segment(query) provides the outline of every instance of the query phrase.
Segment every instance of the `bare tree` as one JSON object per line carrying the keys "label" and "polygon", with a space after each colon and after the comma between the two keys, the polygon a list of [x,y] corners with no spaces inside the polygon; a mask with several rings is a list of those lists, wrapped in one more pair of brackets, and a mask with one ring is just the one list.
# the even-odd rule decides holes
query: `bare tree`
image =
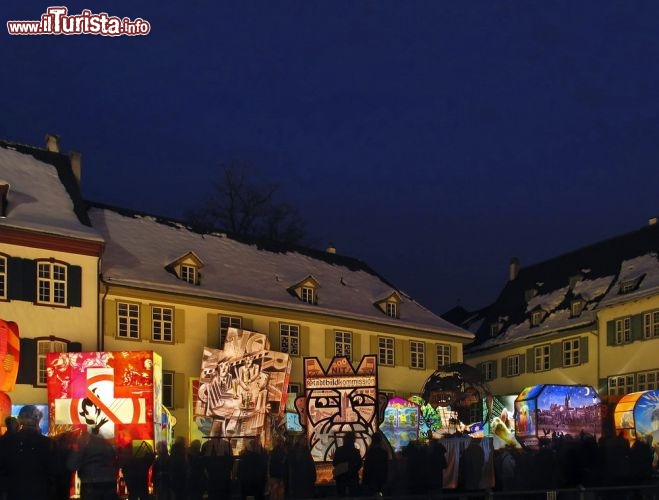
{"label": "bare tree", "polygon": [[296,208],[285,202],[277,201],[279,186],[275,184],[261,184],[250,175],[251,169],[249,164],[234,160],[222,165],[221,178],[212,184],[212,192],[199,207],[187,210],[184,214],[185,221],[191,225],[224,230],[237,235],[292,244],[301,243],[306,237],[306,225]]}

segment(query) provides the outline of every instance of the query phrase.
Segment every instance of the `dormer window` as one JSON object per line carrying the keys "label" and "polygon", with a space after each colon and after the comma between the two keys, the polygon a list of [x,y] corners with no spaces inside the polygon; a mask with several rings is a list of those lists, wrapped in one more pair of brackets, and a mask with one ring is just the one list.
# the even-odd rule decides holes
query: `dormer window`
{"label": "dormer window", "polygon": [[317,291],[320,286],[319,282],[314,277],[310,275],[303,280],[295,284],[287,290],[301,301],[305,303],[314,305],[317,304],[318,299],[318,295]]}
{"label": "dormer window", "polygon": [[539,326],[542,321],[544,314],[545,313],[541,310],[536,310],[531,313],[531,315],[530,322],[532,327],[535,326]]}
{"label": "dormer window", "polygon": [[631,279],[620,282],[619,289],[619,294],[625,294],[630,293],[638,289],[638,287],[643,277],[644,276],[640,276],[633,279]]}
{"label": "dormer window", "polygon": [[398,292],[394,291],[374,303],[374,304],[382,313],[391,318],[400,318],[400,307],[402,303],[402,299]]}
{"label": "dormer window", "polygon": [[181,265],[181,280],[185,281],[192,284],[197,284],[197,268],[191,265],[187,265],[183,264],[185,265]]}
{"label": "dormer window", "polygon": [[490,336],[493,337],[494,337],[499,333],[500,329],[500,324],[497,322],[490,324]]}
{"label": "dormer window", "polygon": [[180,257],[169,264],[166,269],[173,274],[180,280],[193,285],[200,285],[201,274],[199,270],[203,267],[203,263],[199,257],[193,252],[188,252],[188,253]]}
{"label": "dormer window", "polygon": [[584,301],[580,299],[576,299],[571,302],[571,317],[579,317],[584,308]]}

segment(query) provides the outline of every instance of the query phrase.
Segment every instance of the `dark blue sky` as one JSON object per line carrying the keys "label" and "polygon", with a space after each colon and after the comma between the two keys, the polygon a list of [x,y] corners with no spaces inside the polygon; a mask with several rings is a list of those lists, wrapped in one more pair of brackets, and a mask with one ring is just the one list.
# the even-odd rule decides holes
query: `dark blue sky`
{"label": "dark blue sky", "polygon": [[[360,258],[432,310],[441,313],[460,302],[469,309],[491,302],[506,281],[509,258],[516,255],[524,266],[589,243],[638,228],[659,211],[659,1],[443,1],[331,0],[260,1],[190,0],[184,4],[152,0],[74,1],[63,3],[73,15],[85,10],[150,21],[151,34],[135,37],[1,35],[0,138],[39,145],[46,131],[60,134],[63,150],[77,149],[83,153],[83,192],[87,199],[177,218],[205,194],[221,163],[236,157],[254,163],[264,180],[280,182],[283,196],[304,213],[311,235],[322,247],[331,240],[342,254]],[[0,8],[3,20],[38,19],[51,4],[11,0]]]}

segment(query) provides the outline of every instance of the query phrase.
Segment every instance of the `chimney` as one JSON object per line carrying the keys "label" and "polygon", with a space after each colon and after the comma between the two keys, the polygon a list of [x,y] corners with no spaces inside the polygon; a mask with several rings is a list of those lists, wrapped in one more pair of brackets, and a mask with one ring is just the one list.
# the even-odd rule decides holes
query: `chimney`
{"label": "chimney", "polygon": [[71,151],[69,154],[71,168],[79,186],[81,185],[81,153],[77,151]]}
{"label": "chimney", "polygon": [[8,196],[10,185],[9,183],[3,180],[0,180],[0,218],[5,218],[7,215],[8,200]]}
{"label": "chimney", "polygon": [[59,142],[59,136],[54,134],[47,133],[45,137],[46,147],[48,151],[60,153]]}
{"label": "chimney", "polygon": [[649,218],[648,223],[649,226],[656,226],[659,221],[659,217],[655,216]]}
{"label": "chimney", "polygon": [[518,258],[514,257],[510,259],[509,272],[509,281],[512,281],[516,279],[519,273],[519,262]]}
{"label": "chimney", "polygon": [[337,250],[333,243],[330,242],[326,249],[326,252],[330,254],[336,254],[337,252]]}

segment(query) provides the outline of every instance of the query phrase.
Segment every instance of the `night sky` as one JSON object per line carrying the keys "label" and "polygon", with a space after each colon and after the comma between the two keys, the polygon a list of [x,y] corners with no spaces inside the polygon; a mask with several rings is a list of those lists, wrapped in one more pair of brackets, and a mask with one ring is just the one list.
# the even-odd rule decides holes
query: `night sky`
{"label": "night sky", "polygon": [[[431,310],[441,314],[460,302],[466,309],[480,307],[494,300],[507,279],[509,259],[516,255],[524,266],[642,226],[659,211],[659,1],[446,1],[330,0],[261,1],[193,0],[184,3],[149,0],[75,1],[63,3],[73,15],[83,10],[149,21],[152,30],[147,36],[9,36],[5,28],[0,45],[0,138],[42,146],[45,132],[59,134],[63,151],[78,150],[83,154],[83,195],[89,200],[176,218],[206,195],[222,163],[236,158],[253,164],[263,182],[279,182],[282,198],[300,208],[312,238],[321,249],[331,240],[341,254],[359,258]],[[39,20],[51,3],[11,0],[1,6],[2,20]]]}

